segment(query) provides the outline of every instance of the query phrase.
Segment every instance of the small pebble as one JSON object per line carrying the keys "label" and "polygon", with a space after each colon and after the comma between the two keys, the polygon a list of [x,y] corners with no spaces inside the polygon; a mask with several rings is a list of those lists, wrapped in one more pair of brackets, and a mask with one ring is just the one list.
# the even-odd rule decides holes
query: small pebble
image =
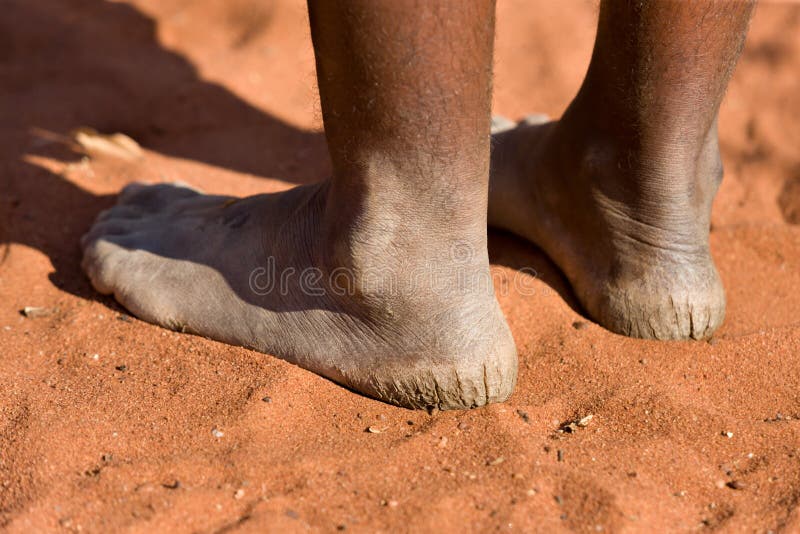
{"label": "small pebble", "polygon": [[562,462],[564,458],[563,450],[559,449],[557,451],[557,460],[558,462]]}
{"label": "small pebble", "polygon": [[529,423],[530,421],[529,415],[525,412],[521,410],[517,410],[517,413],[520,417],[525,423]]}
{"label": "small pebble", "polygon": [[488,462],[487,461],[487,465],[494,466],[494,465],[498,465],[504,462],[505,460],[503,456],[500,456],[496,458]]}
{"label": "small pebble", "polygon": [[584,427],[588,426],[589,422],[593,419],[593,415],[589,414],[579,420],[576,424],[580,427]]}
{"label": "small pebble", "polygon": [[737,480],[732,480],[727,483],[726,486],[732,489],[736,490],[740,490],[744,489],[745,485],[741,482]]}
{"label": "small pebble", "polygon": [[125,372],[127,370],[127,366],[123,364],[124,365],[119,365],[115,367],[115,369],[121,372]]}
{"label": "small pebble", "polygon": [[224,436],[224,433],[216,428],[212,429],[212,435],[217,438],[220,438]]}
{"label": "small pebble", "polygon": [[271,403],[272,401],[271,397],[267,396],[263,396],[261,400],[266,403]]}
{"label": "small pebble", "polygon": [[724,431],[723,430],[722,435],[727,437],[728,438],[732,438],[734,434],[733,433],[733,432],[728,431]]}
{"label": "small pebble", "polygon": [[469,427],[469,426],[466,422],[462,421],[458,423],[457,428],[462,431],[468,429]]}
{"label": "small pebble", "polygon": [[245,493],[243,489],[238,489],[234,494],[234,498],[238,500],[240,500],[244,497]]}
{"label": "small pebble", "polygon": [[581,330],[586,328],[588,327],[588,323],[584,321],[576,321],[572,323],[572,327],[577,330]]}

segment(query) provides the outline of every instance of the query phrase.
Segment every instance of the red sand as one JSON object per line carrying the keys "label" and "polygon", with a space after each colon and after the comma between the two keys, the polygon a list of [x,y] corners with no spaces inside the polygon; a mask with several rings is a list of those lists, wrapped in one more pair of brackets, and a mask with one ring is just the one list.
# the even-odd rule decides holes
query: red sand
{"label": "red sand", "polygon": [[[516,530],[636,531],[714,529],[753,531],[800,531],[800,319],[800,120],[800,5],[761,5],[723,108],[719,127],[727,173],[714,209],[711,244],[730,298],[726,323],[711,343],[641,341],[616,336],[591,323],[583,329],[559,272],[529,243],[494,231],[489,244],[497,273],[512,276],[516,267],[532,266],[540,273],[533,297],[497,288],[521,354],[518,390],[508,403],[468,412],[428,414],[395,408],[360,396],[272,357],[120,318],[123,309],[94,293],[79,269],[78,238],[125,183],[135,180],[182,180],[210,191],[243,195],[323,178],[328,170],[315,90],[312,53],[302,1],[141,0],[136,2],[6,0],[0,22],[0,233],[4,243],[0,272],[0,523],[10,532],[59,531],[322,531]],[[495,111],[514,117],[535,110],[559,116],[577,88],[590,56],[597,7],[593,1],[500,0]],[[137,163],[103,155],[86,159],[58,139],[81,125],[131,135],[147,150]],[[561,423],[592,414],[593,420],[569,435],[555,432]],[[18,311],[25,306],[58,308],[48,316],[25,319]],[[377,435],[364,430],[371,425],[385,430]]]}

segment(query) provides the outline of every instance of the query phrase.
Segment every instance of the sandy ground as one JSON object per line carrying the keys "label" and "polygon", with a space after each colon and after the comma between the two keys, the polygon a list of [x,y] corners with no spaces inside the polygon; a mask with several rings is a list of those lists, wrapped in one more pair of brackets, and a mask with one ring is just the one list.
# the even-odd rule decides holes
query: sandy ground
{"label": "sandy ground", "polygon": [[[468,412],[428,414],[395,408],[363,397],[273,357],[154,327],[127,316],[112,300],[96,295],[79,269],[78,238],[125,183],[135,180],[181,180],[213,192],[243,195],[320,179],[329,171],[314,83],[313,59],[302,1],[141,0],[129,3],[94,0],[5,0],[0,21],[0,185],[0,333],[0,524],[6,531],[141,532],[381,531],[474,530],[645,532],[651,530],[800,531],[800,243],[800,5],[761,5],[722,110],[720,125],[726,175],[714,209],[711,244],[729,296],[727,321],[711,342],[647,342],[613,335],[580,316],[560,274],[535,247],[510,235],[492,231],[489,244],[495,275],[511,278],[520,266],[537,269],[532,297],[500,284],[498,294],[520,350],[518,390],[508,403]],[[589,1],[499,0],[495,111],[514,117],[535,110],[559,116],[577,89],[591,52],[597,6]],[[78,126],[128,134],[146,148],[143,159],[83,155],[64,140]],[[592,414],[589,425],[559,434],[558,426]],[[22,317],[24,306],[46,307],[43,317]]]}

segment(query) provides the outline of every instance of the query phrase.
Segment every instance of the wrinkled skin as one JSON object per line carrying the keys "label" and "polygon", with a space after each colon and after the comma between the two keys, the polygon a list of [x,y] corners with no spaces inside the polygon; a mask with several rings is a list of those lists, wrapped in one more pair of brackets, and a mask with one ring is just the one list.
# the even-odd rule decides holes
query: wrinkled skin
{"label": "wrinkled skin", "polygon": [[370,396],[406,407],[468,408],[505,400],[513,391],[517,370],[516,350],[491,284],[486,241],[487,219],[542,246],[563,269],[589,313],[604,326],[628,335],[662,338],[701,338],[710,335],[724,317],[724,295],[708,251],[709,210],[721,173],[716,138],[716,114],[752,9],[749,3],[603,2],[595,54],[583,88],[560,122],[497,128],[490,162],[490,112],[494,1],[350,0],[346,2],[309,2],[322,111],[334,175],[325,183],[241,199],[206,195],[182,185],[131,185],[123,191],[116,206],[101,214],[83,240],[83,266],[97,291],[112,295],[138,317],[156,324],[273,354]]}

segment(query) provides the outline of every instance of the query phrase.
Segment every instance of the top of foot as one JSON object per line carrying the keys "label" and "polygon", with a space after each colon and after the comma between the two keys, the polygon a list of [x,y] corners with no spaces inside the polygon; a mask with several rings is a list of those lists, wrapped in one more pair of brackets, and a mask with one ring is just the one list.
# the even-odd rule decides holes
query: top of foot
{"label": "top of foot", "polygon": [[594,140],[560,122],[547,122],[544,116],[533,116],[516,125],[505,119],[495,119],[488,223],[515,233],[539,245],[564,272],[589,315],[611,331],[634,337],[662,339],[703,339],[711,336],[724,318],[725,296],[709,251],[708,240],[711,203],[721,174],[715,131],[710,135],[696,166],[664,168],[662,161],[647,161],[635,168],[618,163],[621,156],[611,142]]}
{"label": "top of foot", "polygon": [[[378,399],[409,408],[469,408],[507,399],[516,380],[516,350],[489,284],[460,286],[452,280],[489,280],[488,263],[480,255],[461,256],[452,252],[452,244],[445,241],[432,257],[372,255],[362,250],[359,267],[337,265],[326,252],[332,244],[323,242],[322,216],[327,185],[301,187],[282,193],[242,199],[205,195],[184,186],[164,184],[147,186],[135,184],[124,189],[116,206],[102,213],[82,241],[84,252],[83,266],[97,291],[112,295],[136,316],[152,323],[272,354]],[[339,251],[351,241],[346,228],[337,229]],[[359,242],[363,247],[374,228],[360,227]]]}

